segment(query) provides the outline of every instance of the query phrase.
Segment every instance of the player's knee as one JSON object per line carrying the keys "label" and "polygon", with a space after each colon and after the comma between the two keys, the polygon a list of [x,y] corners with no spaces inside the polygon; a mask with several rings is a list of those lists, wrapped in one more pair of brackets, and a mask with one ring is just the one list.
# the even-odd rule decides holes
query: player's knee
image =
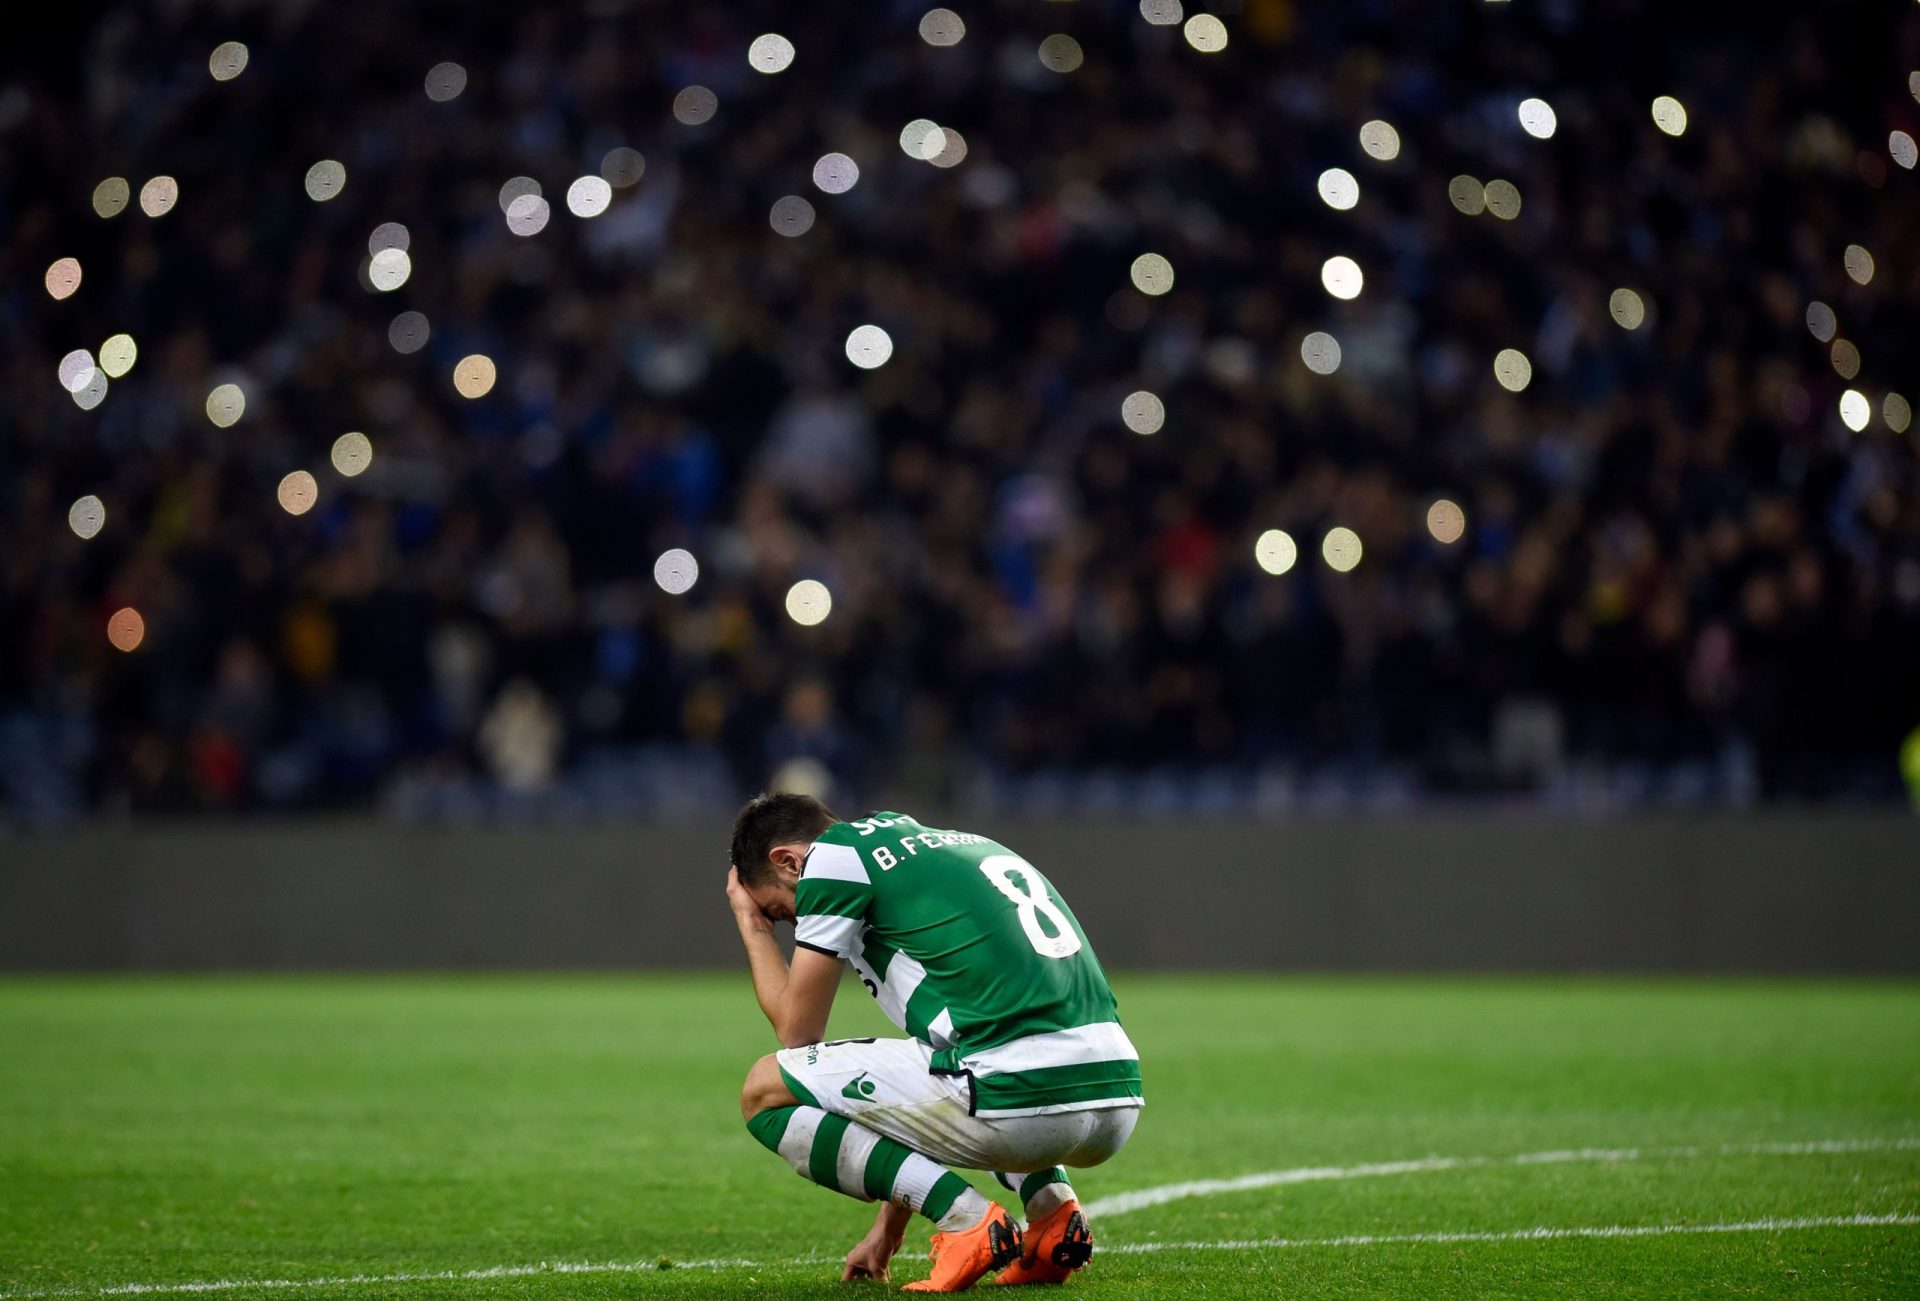
{"label": "player's knee", "polygon": [[781,1074],[776,1055],[769,1054],[756,1061],[746,1076],[741,1095],[741,1110],[743,1119],[751,1121],[754,1116],[767,1109],[793,1105],[797,1103]]}

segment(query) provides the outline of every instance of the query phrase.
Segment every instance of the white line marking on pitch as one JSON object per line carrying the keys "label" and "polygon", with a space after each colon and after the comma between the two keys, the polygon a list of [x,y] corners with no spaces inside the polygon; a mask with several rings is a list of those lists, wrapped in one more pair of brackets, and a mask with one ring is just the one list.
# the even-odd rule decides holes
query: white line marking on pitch
{"label": "white line marking on pitch", "polygon": [[1920,1139],[1892,1139],[1729,1145],[1716,1148],[1694,1147],[1554,1150],[1506,1156],[1433,1157],[1342,1166],[1306,1167],[1250,1174],[1231,1178],[1189,1181],[1120,1193],[1086,1203],[1084,1210],[1091,1219],[1104,1219],[1188,1198],[1306,1183],[1500,1166],[1695,1158],[1707,1155],[1813,1155],[1920,1149]]}
{"label": "white line marking on pitch", "polygon": [[[1187,1182],[1116,1195],[1087,1204],[1088,1214],[1116,1215],[1189,1197],[1299,1183],[1492,1166],[1696,1157],[1704,1155],[1799,1155],[1920,1150],[1920,1139],[1826,1141],[1648,1149],[1570,1149],[1494,1157],[1429,1158],[1338,1167],[1309,1167],[1216,1180]],[[1102,1253],[1135,1254],[1175,1250],[1280,1250],[1397,1245],[1653,1237],[1684,1234],[1721,1234],[1829,1228],[1920,1225],[1920,1214],[1897,1214],[1765,1219],[1713,1224],[1622,1225],[1560,1228],[1544,1226],[1512,1231],[1465,1231],[1295,1239],[1277,1238],[1207,1242],[1148,1242],[1102,1245]],[[0,1301],[42,1301],[53,1298],[194,1294],[446,1282],[475,1282],[543,1276],[662,1273],[656,1262],[552,1262],[478,1269],[292,1279],[231,1279],[0,1292]],[[704,1270],[777,1268],[822,1263],[828,1258],[812,1255],[779,1261],[721,1258],[673,1262],[672,1268]]]}
{"label": "white line marking on pitch", "polygon": [[[1789,1231],[1828,1228],[1920,1226],[1920,1214],[1858,1214],[1845,1216],[1778,1218],[1722,1223],[1556,1227],[1542,1226],[1503,1232],[1471,1231],[1212,1241],[1148,1242],[1102,1246],[1102,1253],[1135,1254],[1185,1250],[1206,1251],[1280,1250],[1377,1246],[1636,1238],[1664,1236]],[[192,1294],[250,1290],[285,1290],[439,1282],[479,1282],[549,1275],[624,1275],[663,1272],[656,1262],[546,1262],[532,1265],[491,1267],[485,1269],[328,1277],[299,1280],[228,1280],[120,1285],[94,1289],[74,1288],[0,1293],[0,1301],[32,1301],[49,1298]],[[779,1261],[720,1259],[675,1262],[672,1269],[762,1269],[826,1263],[826,1257],[808,1256]]]}
{"label": "white line marking on pitch", "polygon": [[1171,1250],[1227,1250],[1286,1249],[1419,1244],[1488,1243],[1523,1241],[1632,1238],[1677,1235],[1770,1232],[1833,1227],[1920,1226],[1920,1214],[1850,1215],[1852,1216],[1777,1218],[1732,1223],[1563,1227],[1544,1226],[1505,1232],[1456,1231],[1384,1235],[1356,1235],[1311,1239],[1276,1238],[1214,1242],[1150,1242],[1103,1246],[1099,1252],[1134,1254]]}

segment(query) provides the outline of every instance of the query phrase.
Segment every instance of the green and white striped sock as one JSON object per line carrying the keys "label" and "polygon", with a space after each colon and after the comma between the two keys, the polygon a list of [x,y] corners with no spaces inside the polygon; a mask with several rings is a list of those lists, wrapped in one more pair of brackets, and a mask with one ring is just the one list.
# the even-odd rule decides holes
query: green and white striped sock
{"label": "green and white striped sock", "polygon": [[1077,1200],[1064,1167],[1055,1166],[1049,1169],[1032,1173],[995,1172],[996,1177],[1002,1185],[1020,1196],[1029,1220],[1042,1217],[1066,1201]]}
{"label": "green and white striped sock", "polygon": [[757,1141],[787,1161],[803,1178],[861,1201],[889,1200],[929,1217],[942,1232],[972,1228],[987,1212],[991,1203],[957,1174],[902,1145],[853,1122],[810,1105],[762,1109],[746,1123]]}

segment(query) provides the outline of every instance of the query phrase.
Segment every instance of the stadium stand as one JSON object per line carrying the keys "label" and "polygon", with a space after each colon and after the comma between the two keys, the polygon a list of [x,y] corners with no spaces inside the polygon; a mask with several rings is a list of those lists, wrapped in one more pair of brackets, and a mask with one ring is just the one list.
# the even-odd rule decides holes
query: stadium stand
{"label": "stadium stand", "polygon": [[[1729,22],[1729,5],[1243,1],[1217,55],[1120,3],[973,5],[958,46],[928,45],[917,5],[528,4],[511,22],[468,23],[460,5],[334,1],[215,13],[187,6],[130,7],[71,47],[0,82],[0,372],[0,810],[27,823],[102,813],[378,807],[415,818],[715,809],[774,780],[854,803],[1246,811],[1500,799],[1571,808],[1901,798],[1900,743],[1920,722],[1920,436],[1899,386],[1920,384],[1920,212],[1912,170],[1920,25],[1914,6],[1784,6],[1780,23]],[[56,379],[62,356],[121,331],[138,340],[138,362],[87,410]],[[207,50],[271,23],[302,57],[265,55],[230,85],[207,76]],[[95,215],[97,184],[177,176],[173,210]],[[910,157],[895,137],[916,117],[953,129],[967,152],[953,167]],[[391,293],[373,288],[369,235],[403,222],[411,275]],[[515,175],[540,182],[551,219],[534,235],[510,230],[499,191]],[[769,28],[793,39],[793,67],[763,76],[739,53]],[[616,188],[603,216],[568,211],[570,180],[606,171]],[[871,371],[848,363],[847,334],[875,323],[894,351]],[[789,589],[812,578],[832,595],[824,622],[791,618]],[[814,161],[837,150],[860,165],[851,191],[823,193]],[[1343,254],[1366,272],[1358,298],[1330,297],[1321,268]],[[1128,269],[1150,250],[1172,263],[1171,291],[1143,294]],[[1073,34],[1086,61],[1059,73],[1034,55],[1050,32]],[[473,353],[498,365],[491,392],[463,398],[453,373]],[[372,464],[349,479],[329,459],[344,432],[365,433]],[[1122,417],[1131,392],[1157,395],[1165,424],[1140,435]],[[49,299],[42,274],[63,255],[85,268],[72,297]],[[675,95],[698,84],[719,100],[710,121],[675,120]],[[1554,106],[1552,139],[1524,131],[1514,106],[1534,94]],[[1348,572],[1322,558],[1329,530],[1352,529],[1364,550]],[[1335,209],[1315,189],[1330,167],[1357,179],[1358,204]],[[205,408],[216,384],[245,394],[245,414],[222,428]],[[1396,157],[1370,157],[1359,131],[1376,118],[1397,127]],[[316,202],[304,182],[321,159],[343,164],[346,183]],[[291,515],[275,486],[310,471],[318,502]],[[1338,369],[1316,374],[1302,343],[1320,331],[1339,341]],[[1502,348],[1525,354],[1532,381],[1511,392],[1493,366]],[[768,216],[789,194],[816,212],[802,234]],[[142,621],[131,653],[106,635],[123,607]],[[422,80],[445,59],[466,70],[457,96]],[[1686,106],[1683,135],[1655,124],[1655,95]],[[68,517],[85,495],[105,508],[95,537]]]}

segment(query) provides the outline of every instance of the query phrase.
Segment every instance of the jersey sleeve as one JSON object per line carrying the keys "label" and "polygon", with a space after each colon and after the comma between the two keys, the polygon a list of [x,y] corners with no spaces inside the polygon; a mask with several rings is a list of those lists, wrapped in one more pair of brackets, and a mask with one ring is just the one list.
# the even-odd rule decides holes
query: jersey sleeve
{"label": "jersey sleeve", "polygon": [[859,852],[851,846],[817,840],[810,851],[796,889],[795,944],[844,959],[856,950],[874,894],[869,872]]}

